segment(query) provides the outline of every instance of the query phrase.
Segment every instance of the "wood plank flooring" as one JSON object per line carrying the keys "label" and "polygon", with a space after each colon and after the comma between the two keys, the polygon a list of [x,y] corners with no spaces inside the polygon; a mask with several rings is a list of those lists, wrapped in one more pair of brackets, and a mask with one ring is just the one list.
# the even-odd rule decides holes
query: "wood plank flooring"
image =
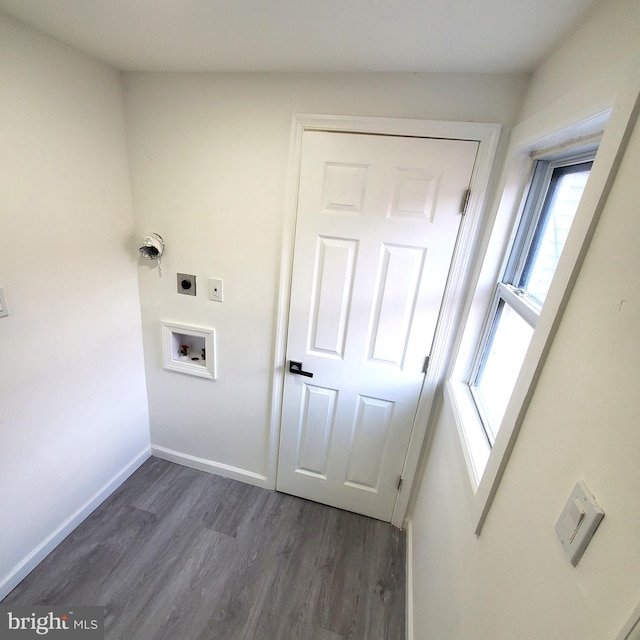
{"label": "wood plank flooring", "polygon": [[4,599],[3,604],[24,605],[101,605],[105,607],[105,638],[112,640],[401,640],[405,639],[405,534],[390,525],[340,510],[151,458]]}

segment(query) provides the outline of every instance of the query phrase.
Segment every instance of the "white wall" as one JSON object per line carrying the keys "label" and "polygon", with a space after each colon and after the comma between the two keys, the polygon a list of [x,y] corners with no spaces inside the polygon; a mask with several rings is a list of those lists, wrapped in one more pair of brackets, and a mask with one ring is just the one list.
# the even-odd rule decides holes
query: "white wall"
{"label": "white wall", "polygon": [[0,321],[0,598],[57,542],[80,517],[135,465],[149,448],[148,415],[145,393],[135,253],[120,78],[116,72],[0,15],[0,246],[0,286],[4,287],[11,314]]}
{"label": "white wall", "polygon": [[640,21],[640,3],[635,0],[608,0],[596,4],[595,8],[582,25],[572,33],[570,38],[559,44],[555,52],[535,71],[519,121],[546,112],[561,97],[572,100],[572,107],[575,112],[616,92],[628,69],[637,64],[638,42],[638,25]]}
{"label": "white wall", "polygon": [[[636,127],[536,388],[516,444],[480,536],[473,535],[473,496],[453,418],[444,408],[435,422],[435,434],[411,518],[413,638],[424,640],[490,640],[506,638],[553,640],[612,640],[640,599],[638,572],[640,564],[640,464],[639,396],[640,380],[640,289],[638,285],[640,221],[636,211],[640,195],[640,129]],[[521,116],[521,127],[529,133],[567,124],[572,112],[576,118],[610,102],[617,90],[633,83],[624,76],[637,62],[640,7],[636,1],[616,0],[605,4],[535,73]],[[554,531],[555,520],[577,479],[583,477],[603,507],[606,516],[577,568],[571,566]]]}
{"label": "white wall", "polygon": [[[125,74],[125,102],[137,233],[158,232],[166,239],[161,278],[157,269],[142,265],[139,269],[152,440],[163,455],[194,456],[215,470],[269,486],[269,426],[277,295],[282,252],[285,188],[291,118],[294,112],[495,122],[511,127],[529,79],[523,75],[325,74],[132,74]],[[162,370],[160,319],[213,327],[217,330],[219,378],[214,382]],[[176,294],[176,271],[198,276],[197,298]],[[206,300],[206,276],[224,277],[225,302],[221,304]]]}

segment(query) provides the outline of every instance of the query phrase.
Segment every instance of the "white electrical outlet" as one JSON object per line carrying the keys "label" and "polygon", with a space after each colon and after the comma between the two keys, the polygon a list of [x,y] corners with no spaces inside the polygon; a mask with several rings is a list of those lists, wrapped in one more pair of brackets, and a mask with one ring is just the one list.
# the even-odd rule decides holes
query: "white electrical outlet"
{"label": "white electrical outlet", "polygon": [[223,287],[223,278],[208,278],[208,296],[211,301],[224,302]]}

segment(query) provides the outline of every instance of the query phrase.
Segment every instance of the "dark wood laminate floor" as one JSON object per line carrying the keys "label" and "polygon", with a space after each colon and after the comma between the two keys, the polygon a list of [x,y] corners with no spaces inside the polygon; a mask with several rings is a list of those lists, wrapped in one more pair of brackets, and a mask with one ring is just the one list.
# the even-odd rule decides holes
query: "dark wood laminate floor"
{"label": "dark wood laminate floor", "polygon": [[3,600],[3,604],[26,605],[104,605],[106,638],[114,640],[403,640],[405,607],[405,540],[402,532],[382,522],[188,468],[152,457]]}

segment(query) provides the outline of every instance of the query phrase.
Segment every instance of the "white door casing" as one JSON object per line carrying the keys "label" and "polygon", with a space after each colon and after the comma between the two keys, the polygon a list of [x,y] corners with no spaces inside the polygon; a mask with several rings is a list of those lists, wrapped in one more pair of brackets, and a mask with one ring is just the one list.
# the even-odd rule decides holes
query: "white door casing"
{"label": "white door casing", "polygon": [[[407,333],[412,312],[425,317],[410,293],[425,287],[417,272],[429,264],[428,253],[407,238],[390,238],[374,252],[381,268],[357,273],[355,259],[371,252],[354,233],[341,235],[325,228],[311,253],[312,275],[317,285],[313,292],[314,323],[306,323],[307,339],[302,354],[290,354],[290,358],[302,360],[305,368],[313,369],[310,358],[320,359],[323,370],[308,379],[285,373],[285,344],[290,274],[304,272],[284,259],[281,282],[271,438],[270,477],[274,485],[281,410],[280,397],[285,377],[293,380],[301,394],[294,403],[309,416],[334,412],[346,416],[349,428],[342,430],[333,445],[322,429],[307,434],[307,449],[299,447],[297,434],[294,457],[305,456],[303,473],[295,473],[294,488],[287,488],[284,448],[291,448],[283,428],[278,488],[300,494],[299,477],[315,481],[342,466],[343,481],[333,483],[358,490],[357,504],[336,504],[356,511],[369,513],[389,521],[389,506],[372,513],[370,503],[376,501],[385,472],[380,470],[394,457],[404,463],[402,492],[396,492],[398,473],[394,470],[391,493],[397,496],[391,522],[401,527],[424,438],[434,390],[441,380],[451,343],[450,324],[461,311],[456,304],[460,290],[466,285],[471,254],[479,234],[481,208],[500,129],[499,125],[323,116],[294,116],[285,241],[285,259],[293,239],[294,213],[296,209],[303,134],[310,131],[343,131],[468,141],[461,146],[479,148],[471,184],[472,194],[458,243],[431,352],[431,363],[419,402],[406,403],[406,392],[392,399],[387,391],[400,388],[396,383],[353,393],[348,410],[338,402],[338,384],[322,384],[320,377],[332,368],[334,380],[364,380],[368,376],[353,375],[353,363],[336,379],[335,363],[349,354],[349,325],[358,326],[360,349],[365,348],[369,369],[411,371],[413,392],[421,387],[423,358],[430,351],[425,334],[433,335],[433,322],[420,322],[423,347],[413,349],[412,345],[422,341],[411,332],[407,342],[397,341],[390,329],[397,324]],[[357,184],[367,159],[336,160],[329,168],[327,184],[333,183],[335,203],[328,202],[326,218],[352,220],[363,217],[354,212],[353,185]],[[402,162],[398,163],[401,188],[391,206],[397,219],[406,222],[416,215],[410,201],[417,198],[433,202],[433,196],[446,193],[418,165]],[[345,304],[344,288],[359,283],[379,293],[372,314]],[[401,437],[389,439],[389,415],[415,425],[404,430]],[[339,288],[320,286],[332,271],[352,279]],[[371,441],[360,438],[365,423],[373,429]],[[397,318],[391,318],[392,300],[405,311]],[[308,498],[337,503],[320,495],[305,493]],[[382,283],[394,283],[398,286],[388,288],[385,296]],[[457,212],[462,192],[453,197]],[[291,308],[292,318],[298,306],[293,296]],[[360,136],[378,143],[381,136]],[[335,314],[326,309],[336,309],[338,321],[330,321]],[[353,442],[356,449],[338,443]],[[309,336],[313,337],[313,349],[306,353],[311,342]],[[328,447],[336,451],[333,462]],[[376,441],[387,447],[371,447]],[[374,340],[373,325],[379,329]],[[295,431],[299,433],[301,424],[299,419]],[[366,317],[367,330],[361,330]],[[419,139],[409,144],[419,146]]]}
{"label": "white door casing", "polygon": [[302,362],[314,378],[290,374],[285,380],[277,488],[283,491],[390,522],[424,376],[424,361],[431,348],[462,214],[460,208],[471,179],[479,143],[469,141],[308,131],[303,139],[287,350],[288,359]]}

